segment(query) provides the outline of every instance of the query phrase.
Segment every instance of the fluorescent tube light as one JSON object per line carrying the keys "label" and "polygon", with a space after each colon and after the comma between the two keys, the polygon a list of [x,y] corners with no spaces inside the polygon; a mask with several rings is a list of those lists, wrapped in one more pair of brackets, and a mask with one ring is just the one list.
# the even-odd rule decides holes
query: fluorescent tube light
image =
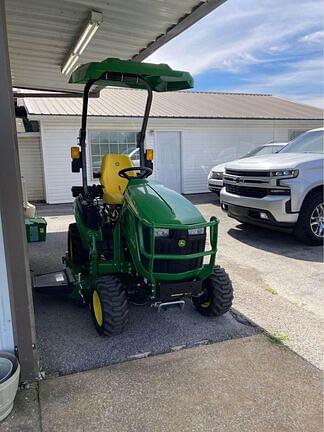
{"label": "fluorescent tube light", "polygon": [[93,24],[89,23],[82,34],[77,43],[73,51],[75,54],[79,52],[80,49],[83,45],[83,43],[86,38],[93,27]]}
{"label": "fluorescent tube light", "polygon": [[85,40],[79,51],[79,54],[82,54],[84,50],[98,29],[99,27],[99,25],[95,25],[91,30],[88,36]]}
{"label": "fluorescent tube light", "polygon": [[61,70],[62,74],[68,75],[73,68],[76,64],[80,56],[83,52],[98,29],[102,21],[102,13],[94,11],[91,11],[89,18],[75,44],[70,51],[62,66]]}
{"label": "fluorescent tube light", "polygon": [[79,58],[79,56],[78,55],[74,55],[76,56],[72,57],[73,59],[66,71],[65,74],[68,75],[75,65]]}
{"label": "fluorescent tube light", "polygon": [[70,68],[71,64],[73,61],[75,57],[74,55],[71,55],[68,59],[63,68],[62,69],[62,74],[65,74],[68,69]]}

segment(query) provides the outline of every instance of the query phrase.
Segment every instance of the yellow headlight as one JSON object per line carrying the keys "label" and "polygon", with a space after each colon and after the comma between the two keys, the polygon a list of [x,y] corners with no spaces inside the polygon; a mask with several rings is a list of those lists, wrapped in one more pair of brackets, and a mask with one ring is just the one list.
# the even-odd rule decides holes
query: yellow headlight
{"label": "yellow headlight", "polygon": [[154,156],[154,152],[153,149],[147,149],[146,152],[146,159],[150,161],[152,161]]}
{"label": "yellow headlight", "polygon": [[71,150],[71,157],[73,160],[78,159],[80,159],[80,151],[79,147],[74,146],[76,147],[71,147],[70,152]]}

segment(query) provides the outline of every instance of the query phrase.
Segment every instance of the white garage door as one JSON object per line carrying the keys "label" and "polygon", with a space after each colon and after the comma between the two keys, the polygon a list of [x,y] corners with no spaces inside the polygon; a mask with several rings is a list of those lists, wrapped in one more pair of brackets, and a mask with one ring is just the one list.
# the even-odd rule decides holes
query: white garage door
{"label": "white garage door", "polygon": [[180,193],[181,191],[181,137],[180,132],[174,131],[169,132],[165,131],[166,132],[157,132],[156,137],[156,157],[155,178],[160,181],[163,185]]}
{"label": "white garage door", "polygon": [[40,135],[35,133],[27,133],[25,134],[18,135],[18,144],[21,174],[24,178],[26,183],[28,198],[29,201],[40,201],[44,200],[44,190],[43,167],[41,152]]}

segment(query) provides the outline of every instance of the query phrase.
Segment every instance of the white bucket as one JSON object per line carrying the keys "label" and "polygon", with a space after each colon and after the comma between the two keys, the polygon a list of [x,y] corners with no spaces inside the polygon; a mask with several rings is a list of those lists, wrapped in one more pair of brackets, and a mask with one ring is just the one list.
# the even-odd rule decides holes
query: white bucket
{"label": "white bucket", "polygon": [[12,361],[6,358],[0,356],[0,384],[6,381],[12,374],[13,369],[13,365]]}
{"label": "white bucket", "polygon": [[4,420],[8,416],[12,410],[14,401],[17,391],[19,382],[20,370],[20,366],[16,358],[13,354],[9,353],[4,353],[0,352],[0,356],[9,360],[13,362],[13,371],[10,377],[0,384],[0,421]]}

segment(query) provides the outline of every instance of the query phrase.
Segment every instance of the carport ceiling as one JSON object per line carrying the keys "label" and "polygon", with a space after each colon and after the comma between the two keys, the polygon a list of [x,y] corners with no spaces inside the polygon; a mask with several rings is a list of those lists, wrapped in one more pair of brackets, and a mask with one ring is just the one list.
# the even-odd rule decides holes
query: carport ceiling
{"label": "carport ceiling", "polygon": [[12,78],[14,87],[50,90],[70,91],[75,90],[80,91],[80,87],[68,84],[68,77],[61,75],[61,66],[66,56],[79,34],[92,9],[103,13],[103,23],[81,56],[80,62],[99,61],[108,57],[133,58],[141,61],[164,44],[224,2],[226,0],[210,0],[204,1],[192,0],[56,0],[6,0],[6,14]]}

